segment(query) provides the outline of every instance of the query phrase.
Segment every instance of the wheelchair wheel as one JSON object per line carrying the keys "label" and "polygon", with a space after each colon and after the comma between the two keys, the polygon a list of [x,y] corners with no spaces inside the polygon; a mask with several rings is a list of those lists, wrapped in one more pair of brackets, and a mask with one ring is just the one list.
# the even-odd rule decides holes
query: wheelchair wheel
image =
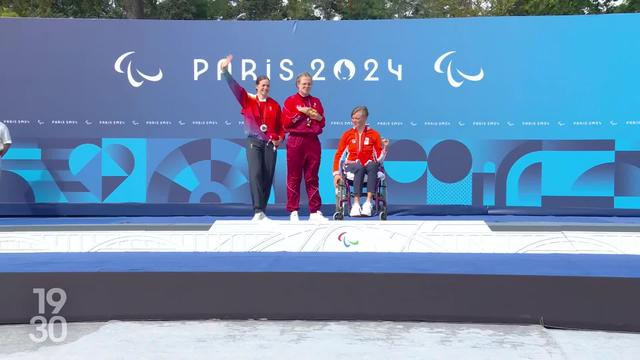
{"label": "wheelchair wheel", "polygon": [[[387,188],[386,184],[384,184],[380,186],[379,191],[379,195],[381,199],[381,200],[386,201],[387,195]],[[386,208],[385,209],[386,211]]]}
{"label": "wheelchair wheel", "polygon": [[342,215],[344,211],[343,201],[344,199],[344,186],[340,185],[336,188],[336,203],[335,212],[333,218],[335,220],[341,220],[345,217],[343,216],[338,217],[338,214]]}
{"label": "wheelchair wheel", "polygon": [[380,204],[379,212],[378,213],[379,219],[383,221],[387,220],[387,205],[386,201],[387,197],[387,188],[386,183],[383,179],[379,186],[378,193]]}

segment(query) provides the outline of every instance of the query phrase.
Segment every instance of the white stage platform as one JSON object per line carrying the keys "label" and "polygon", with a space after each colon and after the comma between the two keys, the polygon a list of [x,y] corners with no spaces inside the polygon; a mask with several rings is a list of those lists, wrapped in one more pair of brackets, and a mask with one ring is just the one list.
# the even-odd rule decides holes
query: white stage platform
{"label": "white stage platform", "polygon": [[285,221],[262,222],[218,220],[206,231],[178,230],[174,231],[122,230],[93,231],[89,229],[76,230],[63,228],[53,231],[13,231],[0,233],[0,253],[71,252],[299,252],[407,252],[430,253],[507,253],[617,254],[640,255],[640,232],[636,231],[583,231],[494,231],[483,221],[335,221],[319,224],[303,221],[296,223]]}

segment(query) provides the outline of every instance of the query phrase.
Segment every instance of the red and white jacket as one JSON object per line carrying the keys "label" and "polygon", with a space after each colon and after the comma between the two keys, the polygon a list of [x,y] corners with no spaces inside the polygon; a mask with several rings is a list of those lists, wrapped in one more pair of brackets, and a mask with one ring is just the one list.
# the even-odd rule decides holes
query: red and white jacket
{"label": "red and white jacket", "polygon": [[343,156],[345,151],[347,152],[347,157],[344,163],[359,162],[364,165],[371,161],[379,162],[383,162],[386,155],[386,151],[383,147],[381,138],[378,132],[366,126],[360,135],[355,127],[353,127],[345,132],[340,139],[336,153],[334,157],[333,168],[333,175],[339,174],[339,165],[340,161]]}
{"label": "red and white jacket", "polygon": [[[281,118],[281,111],[280,106],[275,100],[270,97],[264,101],[260,101],[256,95],[250,94],[241,86],[237,83],[229,73],[225,71],[224,75],[229,87],[242,107],[241,112],[244,118],[245,130],[248,136],[253,136],[266,141],[279,139],[283,141],[285,136]],[[267,126],[267,131],[263,132],[259,129],[263,124]]]}
{"label": "red and white jacket", "polygon": [[[283,110],[283,125],[286,132],[292,135],[300,135],[313,134],[318,135],[322,133],[325,123],[324,110],[322,104],[318,98],[309,95],[309,96],[304,97],[297,93],[285,99]],[[297,107],[309,107],[315,109],[322,116],[322,120],[319,121],[311,119],[306,115],[298,111]]]}

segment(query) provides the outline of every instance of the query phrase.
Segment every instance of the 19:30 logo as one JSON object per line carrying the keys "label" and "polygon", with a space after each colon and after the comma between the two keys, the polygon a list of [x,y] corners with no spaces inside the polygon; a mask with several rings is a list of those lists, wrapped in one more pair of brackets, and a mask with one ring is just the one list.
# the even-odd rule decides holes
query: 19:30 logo
{"label": "19:30 logo", "polygon": [[[33,293],[37,295],[38,303],[38,315],[31,318],[30,325],[36,325],[35,334],[30,333],[29,336],[31,340],[37,343],[42,343],[49,339],[56,344],[63,341],[67,338],[67,324],[66,319],[62,316],[58,315],[64,306],[67,300],[67,294],[62,288],[52,288],[47,290],[43,288],[34,288]],[[47,311],[47,305],[52,308],[49,319],[46,317]]]}

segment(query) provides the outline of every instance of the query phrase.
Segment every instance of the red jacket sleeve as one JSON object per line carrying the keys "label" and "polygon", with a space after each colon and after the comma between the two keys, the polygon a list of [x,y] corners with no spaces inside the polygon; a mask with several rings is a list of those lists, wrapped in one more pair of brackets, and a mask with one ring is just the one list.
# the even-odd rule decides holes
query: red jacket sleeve
{"label": "red jacket sleeve", "polygon": [[348,143],[347,136],[348,138],[349,131],[346,131],[339,140],[338,147],[334,156],[333,167],[333,175],[339,174],[339,164],[342,157],[347,147]]}
{"label": "red jacket sleeve", "polygon": [[284,140],[285,136],[284,125],[283,127],[282,118],[282,113],[279,107],[276,115],[276,123],[278,128],[277,132],[279,135],[281,141]]}
{"label": "red jacket sleeve", "polygon": [[243,109],[247,103],[248,93],[243,87],[239,85],[228,71],[226,71],[223,73],[229,87],[239,103]]}
{"label": "red jacket sleeve", "polygon": [[373,159],[377,162],[383,162],[386,156],[386,151],[383,150],[382,138],[378,132],[376,132],[376,138],[374,144],[375,158]]}
{"label": "red jacket sleeve", "polygon": [[320,100],[316,98],[317,102],[317,107],[316,109],[318,112],[322,117],[321,121],[312,120],[312,127],[313,132],[317,135],[321,134],[325,126],[326,122],[324,113],[324,109]]}

